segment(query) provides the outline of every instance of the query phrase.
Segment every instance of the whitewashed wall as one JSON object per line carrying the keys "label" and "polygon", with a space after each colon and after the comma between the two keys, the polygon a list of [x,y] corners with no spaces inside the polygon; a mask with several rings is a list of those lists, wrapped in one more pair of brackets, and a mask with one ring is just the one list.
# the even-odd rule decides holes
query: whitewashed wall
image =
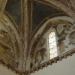
{"label": "whitewashed wall", "polygon": [[[42,69],[44,70],[41,70],[30,75],[75,75],[75,53],[74,55],[67,58],[68,59],[63,59],[63,60],[58,62],[58,63],[53,64],[52,66],[47,66],[49,67]],[[14,73],[16,72],[12,72],[10,69],[6,69],[8,68],[0,64],[0,75],[19,75]]]}
{"label": "whitewashed wall", "polygon": [[41,70],[30,75],[75,75],[75,53],[74,55],[67,58],[68,59],[63,59],[63,60],[58,62],[58,63],[53,64],[52,66],[47,66],[49,67],[42,69],[44,70]]}
{"label": "whitewashed wall", "polygon": [[6,69],[8,68],[0,64],[0,75],[19,75],[9,69]]}

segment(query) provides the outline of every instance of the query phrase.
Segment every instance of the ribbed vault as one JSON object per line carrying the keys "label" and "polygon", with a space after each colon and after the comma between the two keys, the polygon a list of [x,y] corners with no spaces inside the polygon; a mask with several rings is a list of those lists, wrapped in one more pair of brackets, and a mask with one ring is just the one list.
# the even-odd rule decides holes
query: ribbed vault
{"label": "ribbed vault", "polygon": [[[75,45],[74,41],[72,41],[71,41],[73,37],[73,40],[75,39],[73,35],[75,35],[75,29],[74,31],[75,25],[75,20],[74,22],[75,16],[75,7],[74,5],[75,1],[73,0],[38,0],[0,0],[0,60],[2,63],[3,64],[9,67],[14,71],[22,75],[26,75],[31,73],[42,68],[48,66],[46,65],[50,65],[55,62],[56,62],[61,59],[65,58],[65,57],[74,53],[75,52],[74,43]],[[48,54],[49,53],[47,47],[46,48],[47,43],[46,39],[48,35],[48,31],[54,29],[55,29],[58,39],[58,46],[62,53],[61,53],[55,58],[51,60],[49,59]],[[70,39],[71,43],[67,44],[67,48],[62,51],[62,44],[65,44],[67,39]],[[69,51],[65,52],[66,49],[68,50]],[[63,45],[64,49],[65,47],[65,45]],[[72,47],[71,49],[69,48],[70,46]],[[65,41],[64,42],[64,43],[61,42]],[[70,37],[71,35],[72,37]]]}

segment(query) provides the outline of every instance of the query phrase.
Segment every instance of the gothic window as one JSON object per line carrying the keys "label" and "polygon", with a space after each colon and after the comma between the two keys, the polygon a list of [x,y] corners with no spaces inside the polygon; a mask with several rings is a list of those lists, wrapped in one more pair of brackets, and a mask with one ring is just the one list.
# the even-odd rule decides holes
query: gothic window
{"label": "gothic window", "polygon": [[53,58],[58,56],[57,47],[57,46],[56,33],[53,31],[50,33],[49,34],[48,40],[49,42],[49,49],[50,55],[50,59],[54,59]]}

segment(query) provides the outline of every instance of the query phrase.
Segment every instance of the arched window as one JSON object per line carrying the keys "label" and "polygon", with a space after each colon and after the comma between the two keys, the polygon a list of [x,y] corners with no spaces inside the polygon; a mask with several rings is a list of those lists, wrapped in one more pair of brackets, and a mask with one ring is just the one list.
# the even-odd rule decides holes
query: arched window
{"label": "arched window", "polygon": [[58,56],[57,46],[56,33],[53,31],[49,33],[49,37],[48,38],[49,42],[49,46],[50,58],[51,59]]}

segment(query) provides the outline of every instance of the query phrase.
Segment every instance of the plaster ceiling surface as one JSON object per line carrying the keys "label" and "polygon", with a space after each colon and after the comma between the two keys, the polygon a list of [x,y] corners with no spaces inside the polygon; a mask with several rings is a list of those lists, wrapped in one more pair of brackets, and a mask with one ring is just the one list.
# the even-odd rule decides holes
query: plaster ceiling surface
{"label": "plaster ceiling surface", "polygon": [[6,8],[6,13],[7,11],[9,15],[10,14],[19,26],[21,23],[21,0],[9,0],[7,3],[5,10]]}
{"label": "plaster ceiling surface", "polygon": [[[43,3],[43,2],[37,2],[35,1],[33,2],[33,11],[32,11],[33,14],[32,15],[33,17],[32,17],[32,29],[34,31],[34,29],[35,29],[41,26],[42,24],[40,25],[40,23],[44,22],[46,19],[54,17],[54,16],[61,16],[62,15],[63,16],[63,15],[68,15],[64,12],[58,9],[56,7],[53,7],[52,5],[48,5]],[[40,25],[40,26],[39,25]]]}

